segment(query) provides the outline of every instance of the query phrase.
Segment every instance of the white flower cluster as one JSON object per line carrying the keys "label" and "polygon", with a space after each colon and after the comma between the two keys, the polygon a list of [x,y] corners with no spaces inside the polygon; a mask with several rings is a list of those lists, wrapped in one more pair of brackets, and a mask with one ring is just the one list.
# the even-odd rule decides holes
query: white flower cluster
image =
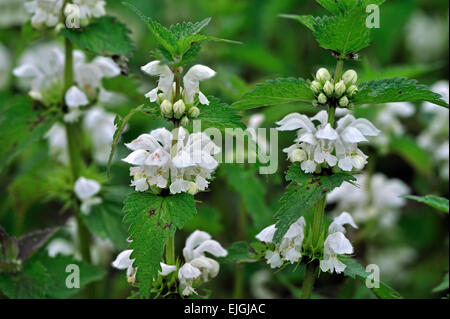
{"label": "white flower cluster", "polygon": [[[20,61],[20,65],[13,70],[14,75],[22,80],[21,85],[25,88],[30,90],[29,94],[34,99],[50,105],[59,102],[61,98],[65,59],[63,51],[57,46],[51,44],[47,44],[36,48],[26,52]],[[108,98],[108,92],[102,86],[102,78],[111,78],[120,75],[120,69],[112,59],[104,57],[97,57],[88,63],[84,54],[82,51],[74,51],[74,85],[66,93],[64,99],[69,111],[64,118],[66,122],[73,122],[77,121],[82,113],[80,107],[86,106],[94,101],[105,102]]]}
{"label": "white flower cluster", "polygon": [[357,80],[357,73],[353,70],[348,70],[343,74],[341,79],[333,79],[328,70],[324,68],[320,68],[316,73],[315,79],[311,83],[310,87],[316,96],[313,102],[313,106],[330,104],[343,107],[348,107],[351,102],[351,98],[358,90],[355,84]]}
{"label": "white flower cluster", "polygon": [[332,191],[327,197],[328,203],[337,203],[335,212],[344,211],[351,212],[355,220],[359,223],[366,223],[369,221],[376,221],[381,229],[386,229],[394,225],[400,213],[400,208],[405,205],[406,201],[402,196],[409,194],[410,190],[408,186],[400,180],[396,179],[389,179],[384,175],[380,173],[375,173],[369,180],[366,174],[356,175],[356,186],[349,183],[345,183]]}
{"label": "white flower cluster", "polygon": [[[418,142],[421,147],[430,152],[434,161],[440,169],[440,175],[442,179],[447,180],[449,179],[449,109],[438,106],[429,102],[425,102],[422,106],[423,111],[431,115],[432,119],[428,121],[429,123],[428,127],[418,136]],[[431,88],[432,91],[441,95],[443,100],[449,103],[449,81],[443,80],[434,84]]]}
{"label": "white flower cluster", "polygon": [[324,110],[311,118],[298,113],[291,113],[275,124],[281,126],[277,129],[282,131],[291,130],[298,130],[297,134],[298,136],[293,145],[283,150],[292,162],[300,162],[302,170],[307,173],[313,173],[318,171],[324,166],[333,167],[337,165],[340,169],[345,171],[360,170],[365,166],[368,157],[358,148],[358,143],[367,142],[366,136],[377,136],[380,132],[371,122],[366,119],[361,118],[357,119],[350,114],[338,120],[336,130],[328,122],[328,113]]}
{"label": "white flower cluster", "polygon": [[134,151],[122,160],[134,166],[130,168],[130,175],[134,177],[131,186],[134,186],[136,191],[144,192],[150,188],[153,192],[159,193],[161,189],[169,188],[171,194],[186,192],[193,194],[207,189],[212,172],[217,168],[218,162],[211,156],[220,152],[220,147],[216,146],[212,140],[204,133],[195,133],[189,134],[182,126],[171,132],[164,128],[157,129],[152,131],[148,134],[143,134],[125,146]]}
{"label": "white flower cluster", "polygon": [[[324,251],[323,258],[320,262],[321,271],[327,271],[339,273],[343,271],[346,266],[338,259],[338,255],[353,254],[353,248],[351,244],[344,234],[345,230],[344,225],[348,224],[357,229],[357,227],[350,214],[344,212],[335,218],[328,228],[328,236],[324,243]],[[290,226],[280,243],[275,244],[275,249],[266,251],[265,257],[271,268],[280,268],[286,261],[292,264],[299,261],[302,256],[302,247],[305,236],[304,230],[306,225],[304,217],[302,216]],[[276,231],[275,225],[271,225],[262,230],[255,238],[265,243],[273,243],[273,237]]]}
{"label": "white flower cluster", "polygon": [[102,203],[102,199],[96,195],[100,192],[101,186],[96,180],[88,179],[84,177],[79,177],[74,185],[74,191],[77,197],[81,201],[81,205],[80,209],[83,214],[89,215],[93,206],[98,205]]}
{"label": "white flower cluster", "polygon": [[[181,295],[188,296],[196,292],[193,286],[194,282],[206,282],[210,279],[215,277],[219,274],[220,267],[219,263],[213,259],[205,256],[205,252],[217,257],[225,257],[228,253],[217,241],[210,239],[212,238],[207,232],[196,230],[187,239],[183,250],[183,254],[185,261],[184,265],[178,269],[178,278],[180,285]],[[127,277],[129,282],[134,283],[137,269],[133,267],[134,259],[129,259],[133,250],[127,250],[120,253],[112,264],[114,268],[123,269],[127,269]],[[160,263],[162,270],[158,273],[164,277],[177,270],[177,266]]]}
{"label": "white flower cluster", "polygon": [[[32,26],[38,29],[45,27],[51,28],[56,26],[63,18],[68,17],[79,19],[81,25],[86,26],[92,17],[100,17],[106,15],[105,8],[106,2],[103,0],[73,0],[72,3],[67,3],[62,11],[65,0],[33,0],[24,3],[25,7],[28,13],[32,15],[31,20]],[[62,13],[64,13],[64,17],[62,17]]]}
{"label": "white flower cluster", "polygon": [[166,119],[173,120],[179,120],[182,126],[186,126],[189,122],[189,120],[198,117],[200,113],[199,107],[195,106],[199,103],[209,106],[209,101],[199,88],[199,82],[211,78],[217,73],[208,67],[201,65],[194,65],[187,71],[183,78],[183,83],[184,87],[180,87],[179,95],[182,97],[175,101],[176,95],[175,75],[169,67],[156,60],[149,63],[142,67],[142,71],[152,76],[159,76],[158,86],[145,95],[152,102],[157,102],[160,106],[161,113]]}
{"label": "white flower cluster", "polygon": [[5,28],[23,25],[29,19],[29,15],[25,9],[24,4],[26,0],[0,0],[0,28]]}

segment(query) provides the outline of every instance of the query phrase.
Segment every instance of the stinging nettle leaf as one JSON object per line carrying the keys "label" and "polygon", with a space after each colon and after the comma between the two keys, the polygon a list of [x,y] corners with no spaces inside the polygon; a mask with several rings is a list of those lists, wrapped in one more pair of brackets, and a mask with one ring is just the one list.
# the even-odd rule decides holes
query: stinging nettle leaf
{"label": "stinging nettle leaf", "polygon": [[374,80],[362,83],[358,85],[359,92],[353,97],[353,103],[356,105],[376,103],[404,102],[427,101],[448,108],[448,104],[442,99],[440,94],[431,91],[427,86],[420,84],[415,80],[404,78],[396,77],[392,78],[379,80]]}
{"label": "stinging nettle leaf", "polygon": [[244,94],[243,98],[231,105],[238,110],[244,110],[264,106],[296,102],[311,103],[314,98],[309,82],[301,78],[281,78],[272,80],[259,84],[252,90]]}
{"label": "stinging nettle leaf", "polygon": [[419,196],[409,195],[405,195],[404,197],[418,202],[423,203],[436,209],[445,212],[449,213],[449,200],[445,198],[433,195]]}
{"label": "stinging nettle leaf", "polygon": [[124,221],[129,225],[130,247],[133,251],[131,258],[135,259],[133,266],[138,267],[137,276],[140,286],[140,294],[142,298],[147,298],[150,294],[150,290],[153,280],[157,278],[165,246],[169,237],[173,235],[177,228],[182,228],[185,222],[196,214],[195,201],[192,195],[184,193],[163,197],[148,193],[139,193],[133,192],[127,198],[123,209],[126,215]]}
{"label": "stinging nettle leaf", "polygon": [[295,20],[301,23],[305,26],[312,31],[315,31],[315,28],[316,18],[311,15],[304,15],[284,14],[280,14],[279,17]]}
{"label": "stinging nettle leaf", "polygon": [[338,173],[331,175],[318,176],[318,175],[304,173],[298,165],[293,164],[289,168],[285,179],[291,183],[287,186],[286,193],[280,198],[281,206],[273,217],[278,220],[276,224],[277,229],[274,236],[274,241],[279,242],[287,231],[292,223],[305,214],[321,199],[335,188],[340,186],[344,182],[350,182],[355,180],[353,175],[346,173]]}

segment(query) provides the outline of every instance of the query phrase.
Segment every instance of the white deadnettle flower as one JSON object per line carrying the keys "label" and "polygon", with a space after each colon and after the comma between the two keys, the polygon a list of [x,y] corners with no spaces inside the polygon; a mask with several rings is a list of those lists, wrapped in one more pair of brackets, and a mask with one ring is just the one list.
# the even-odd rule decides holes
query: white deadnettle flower
{"label": "white deadnettle flower", "polygon": [[[440,177],[448,181],[449,177],[449,153],[448,149],[449,141],[449,109],[428,102],[424,102],[422,106],[423,111],[432,115],[432,119],[428,121],[430,124],[418,137],[418,142],[420,146],[431,153],[434,160],[440,168]],[[445,79],[434,84],[431,88],[432,91],[441,95],[443,100],[449,103],[449,83]]]}
{"label": "white deadnettle flower", "polygon": [[[105,15],[106,13],[105,8],[106,2],[102,0],[73,0],[73,5],[77,6],[79,10],[79,18],[82,20],[89,19],[93,17],[97,18]],[[66,10],[69,5],[71,4],[67,4],[66,6]]]}
{"label": "white deadnettle flower", "polygon": [[51,128],[46,134],[45,137],[49,142],[49,151],[51,156],[56,158],[60,163],[68,164],[69,161],[68,148],[66,130],[62,124],[56,123]]}
{"label": "white deadnettle flower", "polygon": [[32,14],[31,23],[35,28],[40,28],[44,26],[51,27],[55,27],[59,21],[60,16],[62,7],[65,2],[62,0],[32,0],[34,1],[25,2],[25,8],[28,13]]}
{"label": "white deadnettle flower", "polygon": [[26,10],[24,5],[26,1],[24,0],[0,0],[0,28],[6,28],[16,26],[20,26],[24,24],[29,18],[29,14]]}
{"label": "white deadnettle flower", "polygon": [[[267,249],[265,257],[271,268],[277,268],[282,266],[285,260],[291,263],[291,264],[297,262],[301,257],[301,251],[304,238],[304,228],[306,224],[303,216],[291,225],[286,233],[283,237],[280,243],[276,244],[274,251],[268,250]],[[276,229],[275,224],[263,229],[256,237],[259,240],[266,243],[272,243]]]}
{"label": "white deadnettle flower", "polygon": [[[125,269],[128,271],[126,272],[128,283],[134,283],[136,279],[137,268],[133,267],[134,259],[130,259],[131,253],[132,255],[133,250],[125,250],[120,253],[112,263],[113,267],[121,270]],[[175,271],[176,271],[177,267],[173,265],[168,265],[160,262],[161,270],[159,273],[160,275],[165,276]]]}
{"label": "white deadnettle flower", "polygon": [[346,265],[338,259],[338,255],[351,254],[353,253],[353,247],[350,242],[345,236],[342,232],[336,232],[329,234],[327,238],[324,243],[324,254],[323,258],[320,262],[320,267],[322,271],[326,272],[330,271],[331,273],[335,272],[339,274],[345,270]]}
{"label": "white deadnettle flower", "polygon": [[5,46],[0,42],[0,91],[3,89],[8,85],[10,76],[11,60],[11,56],[9,52]]}
{"label": "white deadnettle flower", "polygon": [[[324,109],[311,118],[298,113],[293,113],[286,116],[280,121],[275,124],[281,125],[278,130],[298,130],[297,135],[296,144],[284,149],[291,161],[300,161],[302,170],[308,173],[312,173],[316,171],[318,164],[326,164],[331,167],[337,165],[344,171],[361,170],[366,163],[367,156],[360,151],[357,146],[358,143],[367,141],[366,136],[377,136],[380,132],[371,122],[365,119],[355,119],[352,115],[348,114],[337,122],[337,127],[335,130],[328,122],[328,114]],[[312,121],[318,121],[318,126]],[[299,149],[304,152],[298,152]]]}
{"label": "white deadnettle flower", "polygon": [[[158,86],[145,95],[152,103],[158,100],[158,92],[162,92],[163,96],[163,100],[167,100],[171,101],[173,96],[175,87],[174,82],[175,75],[170,68],[166,65],[161,64],[157,59],[141,67],[142,71],[152,76],[159,76]],[[215,75],[215,71],[214,71],[208,67],[201,65],[194,65],[188,70],[183,78],[183,83],[184,87],[182,90],[185,104],[190,105],[194,103],[194,99],[198,94],[199,102],[202,104],[208,105],[209,101],[199,89],[199,82],[210,78]]]}
{"label": "white deadnettle flower", "polygon": [[349,225],[356,229],[359,227],[355,224],[355,223],[351,215],[347,212],[343,212],[338,216],[334,218],[332,223],[329,225],[328,232],[329,234],[337,232],[341,232],[341,233],[345,234],[346,232],[344,225]]}
{"label": "white deadnettle flower", "polygon": [[391,227],[397,219],[400,212],[400,208],[405,205],[406,201],[402,196],[409,194],[410,190],[408,186],[400,180],[396,179],[389,179],[381,173],[375,173],[371,178],[369,183],[367,176],[363,174],[356,176],[356,186],[349,183],[345,183],[332,191],[327,197],[328,203],[337,203],[336,211],[346,211],[351,213],[356,222],[361,223],[365,223],[371,220],[376,220],[382,230]]}
{"label": "white deadnettle flower", "polygon": [[227,255],[227,251],[216,241],[211,239],[212,237],[207,233],[202,231],[196,230],[187,238],[183,252],[185,263],[178,271],[178,276],[183,295],[186,296],[196,293],[194,288],[192,286],[194,280],[198,278],[202,281],[205,282],[212,278],[216,277],[219,271],[220,267],[218,262],[204,255],[206,252],[216,257],[224,257]]}
{"label": "white deadnettle flower", "polygon": [[202,133],[196,133],[190,134],[181,126],[178,130],[177,142],[174,154],[171,156],[173,133],[164,128],[154,130],[148,134],[143,134],[126,146],[134,152],[122,160],[136,167],[130,168],[130,175],[134,177],[131,186],[134,186],[136,191],[145,191],[151,187],[157,187],[163,189],[169,187],[171,193],[174,194],[184,192],[196,193],[198,190],[203,191],[208,187],[208,181],[211,177],[211,173],[216,169],[218,162],[211,156],[220,152],[220,148],[214,144],[206,134]]}
{"label": "white deadnettle flower", "polygon": [[101,188],[100,184],[94,180],[84,178],[86,177],[81,177],[74,183],[74,192],[81,202],[81,206],[80,208],[81,212],[87,215],[90,214],[91,208],[96,205],[102,203],[102,199],[94,195],[98,194]]}

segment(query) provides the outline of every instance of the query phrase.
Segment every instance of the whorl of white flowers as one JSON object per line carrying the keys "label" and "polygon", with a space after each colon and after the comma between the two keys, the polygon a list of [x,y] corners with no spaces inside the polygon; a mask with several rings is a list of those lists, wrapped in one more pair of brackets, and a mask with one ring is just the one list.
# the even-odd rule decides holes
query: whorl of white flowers
{"label": "whorl of white flowers", "polygon": [[[72,3],[67,3],[62,11],[62,8],[64,4],[64,0],[33,0],[24,3],[27,12],[32,15],[31,22],[33,27],[39,29],[45,27],[51,28],[57,26],[61,19],[67,17],[76,19],[80,22],[80,26],[86,26],[91,18],[95,17],[96,18],[106,15],[105,8],[106,2],[103,0],[73,0]],[[62,17],[62,13],[65,15]]]}
{"label": "whorl of white flowers", "polygon": [[[46,105],[58,104],[61,100],[61,96],[64,71],[65,57],[63,52],[59,47],[52,44],[47,44],[35,48],[26,52],[22,58],[19,66],[13,70],[14,75],[21,80],[21,86],[30,90],[29,94],[34,100],[38,100]],[[84,54],[82,51],[74,51],[74,85],[65,93],[64,100],[70,111],[64,117],[65,122],[74,122],[78,120],[82,113],[81,108],[86,106],[95,101],[104,102],[102,98],[107,98],[107,93],[102,86],[102,78],[110,78],[120,75],[120,69],[111,58],[101,57],[97,57],[88,63]]]}
{"label": "whorl of white flowers", "polygon": [[[220,267],[219,263],[213,259],[205,256],[205,252],[217,257],[226,257],[227,251],[207,233],[203,231],[196,230],[187,238],[183,252],[185,263],[178,270],[178,278],[180,285],[181,295],[188,296],[196,292],[193,286],[196,283],[204,283],[218,275]],[[125,250],[119,254],[112,264],[112,266],[118,269],[127,269],[127,274],[128,282],[134,283],[137,269],[133,267],[134,259],[130,259],[133,250]],[[161,262],[160,265],[162,270],[158,273],[162,276],[166,276],[171,273],[177,271],[177,266],[173,265],[168,265]]]}
{"label": "whorl of white flowers", "polygon": [[217,73],[205,65],[194,65],[187,71],[183,78],[183,83],[184,87],[180,87],[181,98],[175,101],[176,93],[175,75],[169,67],[157,60],[149,63],[141,67],[142,71],[152,76],[159,76],[158,86],[145,95],[152,102],[157,102],[160,106],[161,114],[167,119],[180,122],[182,126],[186,126],[190,120],[199,116],[200,112],[199,108],[197,107],[198,103],[206,105],[209,105],[209,101],[199,88],[199,82],[211,78]]}
{"label": "whorl of white flowers", "polygon": [[[281,267],[285,261],[292,263],[298,262],[302,256],[301,253],[304,236],[304,228],[306,224],[303,216],[291,225],[286,233],[283,237],[280,243],[277,243],[274,250],[267,250],[265,256],[268,264],[273,268]],[[260,233],[256,235],[257,239],[265,243],[273,243],[273,237],[276,231],[275,223],[274,224],[263,229]]]}
{"label": "whorl of white flowers", "polygon": [[[130,168],[130,175],[134,177],[130,186],[134,186],[136,191],[142,192],[151,189],[154,193],[158,193],[163,189],[169,188],[171,194],[186,192],[193,194],[207,189],[212,172],[217,168],[218,162],[211,156],[220,152],[220,148],[204,133],[197,133],[189,134],[184,128],[180,127],[173,133],[164,128],[157,129],[152,131],[148,134],[142,134],[136,139],[125,145],[133,152],[123,159],[123,161],[135,166]],[[176,141],[172,140],[176,137]]]}
{"label": "whorl of white flowers", "polygon": [[359,90],[355,84],[357,80],[357,73],[353,70],[349,70],[344,73],[340,79],[333,79],[329,71],[324,68],[320,68],[316,73],[315,79],[311,82],[310,87],[316,97],[313,101],[313,106],[331,104],[343,107],[351,106],[351,97]]}
{"label": "whorl of white flowers", "polygon": [[276,123],[281,131],[290,130],[298,130],[297,135],[296,143],[282,151],[288,154],[288,159],[293,162],[300,162],[302,170],[307,173],[313,173],[319,171],[323,167],[334,167],[337,165],[341,170],[346,171],[361,170],[367,162],[367,157],[358,147],[358,143],[367,142],[366,136],[377,136],[380,132],[371,122],[366,119],[361,118],[357,119],[353,116],[349,114],[337,121],[337,126],[335,130],[328,122],[328,114],[324,109],[311,118],[298,113],[293,113],[286,116],[280,121]]}
{"label": "whorl of white flowers", "polygon": [[81,202],[81,206],[80,208],[81,212],[87,215],[90,214],[92,207],[101,203],[102,203],[102,199],[96,195],[100,192],[101,186],[96,180],[88,179],[84,177],[79,177],[74,185],[74,191],[77,197]]}
{"label": "whorl of white flowers", "polygon": [[[324,243],[323,259],[319,262],[323,271],[335,271],[339,273],[345,269],[345,265],[338,260],[337,256],[343,254],[349,254],[353,253],[353,248],[348,239],[344,237],[345,230],[344,226],[348,224],[354,228],[358,228],[349,213],[345,212],[335,218],[328,228],[328,236]],[[276,243],[273,250],[271,249],[266,250],[265,256],[267,263],[272,268],[280,268],[286,261],[292,264],[297,262],[301,259],[303,250],[303,244],[305,236],[305,229],[306,223],[303,216],[290,226],[280,243]],[[265,243],[273,243],[273,237],[276,231],[276,226],[272,225],[263,229],[260,233],[256,235],[257,239]]]}

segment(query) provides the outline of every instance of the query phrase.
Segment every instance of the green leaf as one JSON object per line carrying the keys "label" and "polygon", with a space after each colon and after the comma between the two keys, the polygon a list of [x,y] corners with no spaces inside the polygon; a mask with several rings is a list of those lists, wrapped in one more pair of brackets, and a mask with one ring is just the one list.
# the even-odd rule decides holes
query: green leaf
{"label": "green leaf", "polygon": [[123,250],[127,248],[127,229],[123,221],[122,203],[126,194],[130,192],[130,188],[120,187],[113,188],[109,187],[102,203],[93,207],[89,215],[82,214],[82,218],[89,231],[103,239],[110,239],[116,248]]}
{"label": "green leaf", "polygon": [[365,9],[361,6],[356,6],[355,8],[335,16],[326,16],[315,19],[314,30],[313,34],[321,47],[325,49],[332,50],[339,53],[343,58],[350,53],[354,53],[368,46],[371,40],[371,29],[366,27],[366,16]]}
{"label": "green leaf", "polygon": [[[198,34],[192,34],[178,40],[177,43],[177,49],[176,54],[182,56],[195,44],[199,44],[203,42],[210,41],[226,43],[233,44],[241,44],[241,42],[231,40],[223,39],[211,36],[204,35]],[[184,61],[184,56],[183,59]]]}
{"label": "green leaf", "polygon": [[[210,96],[208,96],[210,103],[209,105],[205,105],[199,104],[197,106],[200,111],[200,115],[193,120],[201,120],[201,132],[208,128],[216,128],[223,131],[227,128],[239,128],[244,129],[246,128],[245,124],[241,122],[241,116],[237,114],[236,110],[224,103],[223,103],[217,98]],[[188,126],[188,130],[192,132],[194,128],[192,120]]]}
{"label": "green leaf", "polygon": [[50,274],[40,262],[29,262],[25,264],[23,271],[15,274],[0,273],[0,291],[9,298],[16,299],[45,298],[48,287],[48,279],[50,278]]}
{"label": "green leaf", "polygon": [[449,273],[446,273],[444,277],[442,282],[431,291],[435,293],[437,292],[441,292],[449,289]]}
{"label": "green leaf", "polygon": [[91,52],[97,55],[108,56],[114,56],[116,55],[130,57],[135,49],[135,47],[130,37],[130,31],[126,26],[113,17],[103,17],[93,21],[87,28],[73,29],[64,28],[59,32],[65,37],[82,48]]}
{"label": "green leaf", "polygon": [[[58,255],[54,257],[49,257],[46,252],[44,252],[35,258],[46,268],[47,272],[50,276],[47,280],[47,288],[46,298],[69,298],[74,296],[80,292],[84,287],[90,283],[101,280],[106,274],[106,272],[86,263],[87,262],[77,260],[70,256]],[[80,288],[68,288],[66,285],[66,279],[72,272],[66,270],[68,265],[75,265],[79,267]]]}
{"label": "green leaf", "polygon": [[30,100],[23,96],[19,96],[12,98],[0,98],[0,104],[2,108],[0,111],[0,172],[18,155],[30,145],[37,142],[50,128],[55,122],[57,118],[57,114],[49,110],[37,107],[33,107]]}
{"label": "green leaf", "polygon": [[197,215],[187,222],[184,227],[184,230],[188,232],[193,232],[196,230],[201,229],[207,232],[213,236],[219,233],[223,230],[223,226],[221,222],[221,213],[215,208],[204,204],[199,207]]}
{"label": "green leaf", "polygon": [[449,200],[445,198],[436,196],[434,195],[418,196],[410,195],[405,195],[404,197],[418,202],[423,203],[436,209],[445,212],[449,213]]}
{"label": "green leaf", "polygon": [[426,101],[448,108],[448,104],[442,99],[440,94],[435,93],[429,90],[427,86],[420,84],[415,80],[396,77],[391,79],[374,80],[362,83],[358,87],[359,91],[353,98],[354,105],[377,103],[403,102]]}
{"label": "green leaf", "polygon": [[301,23],[306,26],[306,27],[312,31],[315,31],[315,27],[316,19],[314,16],[310,15],[304,15],[284,14],[280,14],[279,17],[295,20]]}
{"label": "green leaf", "polygon": [[238,193],[241,197],[246,209],[250,215],[256,228],[260,229],[267,225],[270,221],[272,214],[266,203],[265,204],[266,191],[260,179],[256,176],[254,171],[235,164],[222,164],[219,170],[219,174],[226,180],[229,187]]}
{"label": "green leaf", "polygon": [[274,217],[278,220],[276,224],[277,229],[274,236],[274,241],[279,242],[287,231],[291,224],[307,213],[311,208],[329,192],[338,187],[344,182],[350,182],[356,180],[353,176],[347,173],[338,173],[331,175],[320,176],[312,174],[308,174],[303,172],[298,164],[294,164],[290,166],[286,175],[286,180],[291,182],[287,187],[286,193],[280,199],[281,205]]}
{"label": "green leaf", "polygon": [[250,250],[250,249],[249,245],[245,242],[235,242],[228,248],[227,249],[227,256],[219,258],[216,259],[220,263],[246,263],[253,262],[255,261],[254,256],[254,255]]}
{"label": "green leaf", "polygon": [[17,240],[19,249],[19,255],[18,257],[21,261],[23,263],[29,259],[36,251],[44,245],[47,241],[58,229],[56,226],[52,228],[48,228],[46,229],[33,231],[21,237]]}
{"label": "green leaf", "polygon": [[432,173],[432,159],[429,153],[421,148],[414,139],[408,136],[404,135],[405,136],[390,136],[390,142],[389,147],[391,152],[396,154],[400,156],[407,162],[416,170],[420,173],[425,176],[430,176]]}
{"label": "green leaf", "polygon": [[153,280],[157,278],[165,246],[169,236],[173,236],[177,228],[182,228],[185,222],[196,214],[195,202],[192,195],[184,193],[163,197],[148,193],[131,193],[125,201],[124,209],[125,213],[125,222],[129,224],[129,234],[132,241],[129,248],[133,250],[131,258],[135,259],[133,266],[138,267],[137,276],[140,286],[140,294],[142,298],[148,298]]}
{"label": "green leaf", "polygon": [[[341,260],[346,266],[344,273],[345,276],[361,280],[362,283],[365,284],[366,278],[370,275],[356,260],[349,257],[342,257]],[[402,298],[399,293],[392,288],[388,285],[380,281],[380,285],[379,288],[371,288],[372,292],[379,298],[384,299],[398,299]]]}
{"label": "green leaf", "polygon": [[289,78],[278,78],[280,79],[270,80],[264,83],[256,85],[256,88],[246,93],[240,101],[235,102],[232,106],[238,110],[242,110],[254,108],[262,106],[274,105],[279,104],[297,102],[311,103],[314,97],[313,93],[308,82],[303,79]]}

